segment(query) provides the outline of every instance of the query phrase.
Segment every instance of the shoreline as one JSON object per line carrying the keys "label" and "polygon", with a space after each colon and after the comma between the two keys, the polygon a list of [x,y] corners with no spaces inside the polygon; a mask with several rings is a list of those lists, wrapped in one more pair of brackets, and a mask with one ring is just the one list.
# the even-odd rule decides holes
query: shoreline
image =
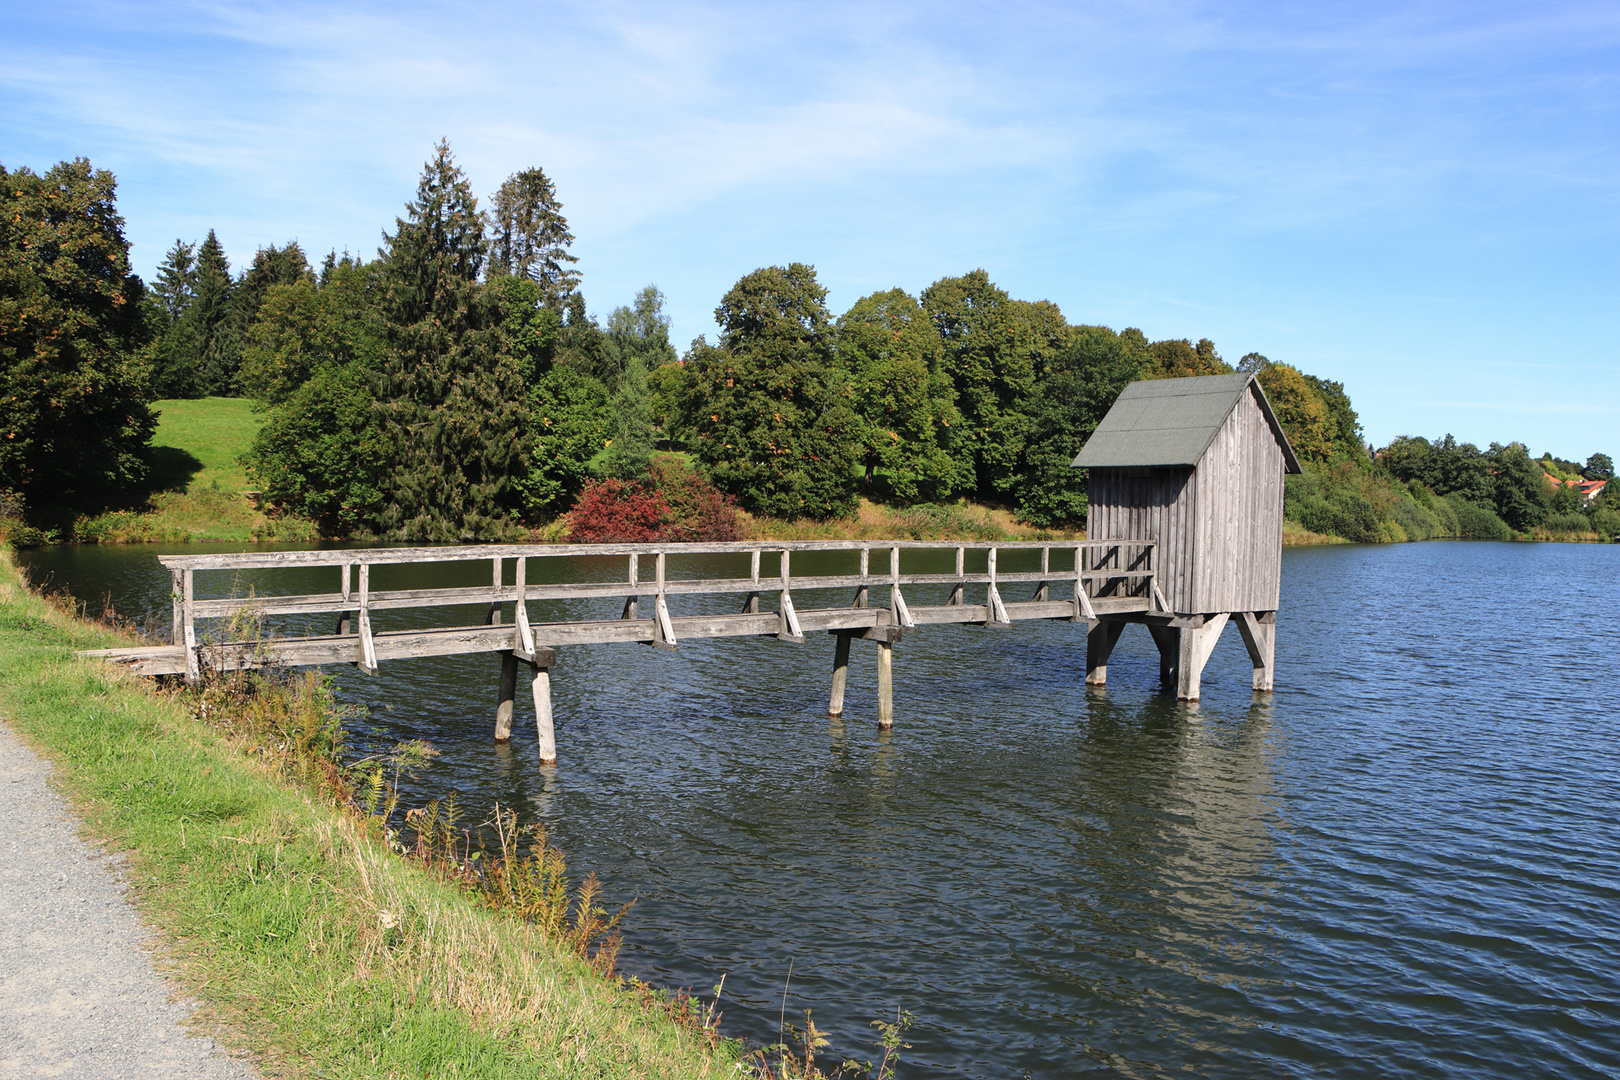
{"label": "shoreline", "polygon": [[75,650],[117,644],[118,634],[60,612],[26,588],[9,549],[0,549],[0,705],[12,731],[55,767],[58,787],[89,833],[125,858],[129,900],[166,944],[176,980],[201,1004],[193,1023],[273,1075],[582,1075],[631,1078],[736,1076],[741,1047],[672,1020],[656,992],[598,973],[587,960],[525,923],[496,911],[397,854],[393,836],[318,796],[259,736],[196,720],[181,701],[137,678],[73,656]]}

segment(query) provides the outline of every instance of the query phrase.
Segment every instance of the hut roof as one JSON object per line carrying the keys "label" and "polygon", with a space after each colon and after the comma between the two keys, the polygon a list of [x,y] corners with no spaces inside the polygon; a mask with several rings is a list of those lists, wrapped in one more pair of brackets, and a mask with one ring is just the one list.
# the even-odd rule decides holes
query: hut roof
{"label": "hut roof", "polygon": [[1302,472],[1297,458],[1260,385],[1250,373],[1229,374],[1132,382],[1125,388],[1071,465],[1091,468],[1193,466],[1198,463],[1223,424],[1251,385],[1284,457],[1287,473]]}

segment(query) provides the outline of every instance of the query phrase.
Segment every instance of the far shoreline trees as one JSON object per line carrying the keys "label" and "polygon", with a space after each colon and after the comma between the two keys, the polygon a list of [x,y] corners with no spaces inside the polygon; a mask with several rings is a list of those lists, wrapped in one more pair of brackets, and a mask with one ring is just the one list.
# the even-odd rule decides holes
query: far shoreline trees
{"label": "far shoreline trees", "polygon": [[[111,175],[77,160],[38,175],[0,170],[8,211],[0,247],[0,369],[11,388],[0,408],[0,517],[27,501],[139,500],[154,397],[251,394],[265,416],[248,468],[265,506],[314,520],[323,535],[447,542],[509,538],[548,523],[614,520],[613,499],[627,500],[624,520],[658,517],[671,536],[725,533],[721,497],[763,518],[833,520],[853,514],[861,498],[905,508],[971,499],[1004,507],[1037,528],[1076,529],[1086,520],[1086,475],[1068,464],[1128,381],[1233,371],[1209,338],[1151,341],[1139,330],[1070,323],[1054,303],[1013,298],[981,269],[942,278],[913,295],[900,288],[875,290],[835,317],[813,266],[792,262],[744,273],[716,306],[717,335],[676,354],[660,290],[650,284],[600,322],[587,310],[574,243],[554,182],[538,167],[513,173],[482,208],[445,142],[425,164],[416,192],[373,260],[333,252],[315,269],[296,241],[264,248],[235,276],[216,233],[173,245],[148,291],[130,270]],[[1614,466],[1602,452],[1584,464],[1532,458],[1520,443],[1474,446],[1404,435],[1373,456],[1344,387],[1251,351],[1236,367],[1259,378],[1307,471],[1288,480],[1288,517],[1308,530],[1368,541],[1440,536],[1620,531],[1620,490],[1588,497]]]}

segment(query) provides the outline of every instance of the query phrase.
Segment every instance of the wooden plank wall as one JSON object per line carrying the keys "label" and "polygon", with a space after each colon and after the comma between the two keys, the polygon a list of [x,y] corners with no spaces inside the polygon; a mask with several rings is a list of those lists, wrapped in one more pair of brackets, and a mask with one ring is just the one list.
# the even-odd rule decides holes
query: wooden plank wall
{"label": "wooden plank wall", "polygon": [[1154,568],[1170,609],[1183,614],[1276,610],[1279,604],[1284,465],[1281,451],[1252,386],[1229,415],[1196,469],[1093,469],[1089,481],[1088,540],[1147,539],[1158,543]]}
{"label": "wooden plank wall", "polygon": [[1252,387],[1233,410],[1204,455],[1189,486],[1195,489],[1193,576],[1189,609],[1178,609],[1193,613],[1276,610],[1279,599],[1284,460]]}
{"label": "wooden plank wall", "polygon": [[1156,469],[1133,475],[1131,470],[1092,469],[1089,480],[1088,540],[1154,540],[1158,545],[1153,569],[1168,606],[1175,611],[1189,611],[1193,596],[1193,523],[1196,493],[1190,468]]}

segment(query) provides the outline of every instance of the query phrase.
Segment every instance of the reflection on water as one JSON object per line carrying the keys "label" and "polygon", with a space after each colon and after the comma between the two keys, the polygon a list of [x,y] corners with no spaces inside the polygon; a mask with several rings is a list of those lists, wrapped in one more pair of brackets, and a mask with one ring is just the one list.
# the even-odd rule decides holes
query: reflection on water
{"label": "reflection on water", "polygon": [[[1620,1072],[1620,862],[1610,697],[1619,633],[1610,619],[1615,547],[1435,543],[1288,551],[1278,635],[1279,692],[1256,698],[1242,644],[1229,630],[1206,669],[1202,703],[1181,706],[1157,691],[1158,656],[1141,628],[1126,629],[1103,692],[1084,687],[1084,627],[1044,622],[1003,631],[931,626],[896,647],[896,729],[875,730],[875,649],[855,642],[845,717],[824,716],[832,639],[691,642],[675,654],[628,645],[562,649],[554,679],[560,765],[537,767],[532,725],[516,724],[510,747],[491,743],[497,660],[479,657],[390,662],[375,680],[341,669],[338,687],[393,738],[427,737],[443,751],[411,797],[422,800],[455,788],[469,807],[501,802],[546,823],[576,869],[597,869],[617,900],[635,897],[623,965],[644,978],[706,990],[726,974],[726,1030],[774,1042],[790,962],[789,1012],[810,1005],[840,1053],[875,1057],[869,1022],[902,1007],[917,1013],[903,1077],[1606,1076]],[[147,549],[48,549],[28,556],[89,598],[112,588],[122,611],[167,604],[167,583]],[[608,579],[623,572],[617,560],[585,559],[551,568],[552,579]],[[573,601],[533,613],[538,620],[617,614],[617,603]],[[1500,624],[1501,595],[1530,581],[1534,611]],[[489,571],[475,563],[413,585],[480,584]],[[326,580],[284,583],[279,592],[331,587]],[[719,560],[692,573],[746,573]],[[250,577],[232,587],[274,587]]]}

